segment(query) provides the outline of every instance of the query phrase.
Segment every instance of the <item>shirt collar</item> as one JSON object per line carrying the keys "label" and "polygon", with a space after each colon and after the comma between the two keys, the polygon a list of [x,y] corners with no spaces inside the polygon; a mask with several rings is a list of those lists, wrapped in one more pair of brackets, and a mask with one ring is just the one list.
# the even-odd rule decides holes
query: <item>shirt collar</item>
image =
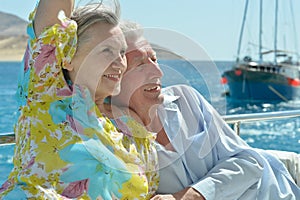
{"label": "shirt collar", "polygon": [[170,104],[179,99],[180,97],[181,96],[174,95],[174,91],[170,89],[166,88],[163,88],[162,92],[164,96],[164,100],[163,104],[166,105]]}
{"label": "shirt collar", "polygon": [[177,96],[165,94],[164,96],[164,100],[163,104],[166,104],[164,105],[169,104],[179,99],[180,97],[181,96]]}

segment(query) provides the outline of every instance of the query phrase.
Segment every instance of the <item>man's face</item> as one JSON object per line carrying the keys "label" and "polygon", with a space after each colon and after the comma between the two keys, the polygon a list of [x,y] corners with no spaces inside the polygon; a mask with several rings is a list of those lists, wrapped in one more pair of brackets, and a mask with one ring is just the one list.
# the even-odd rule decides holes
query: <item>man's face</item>
{"label": "man's face", "polygon": [[156,54],[146,40],[142,40],[142,41],[134,43],[128,44],[128,50],[126,54],[127,60],[127,69],[121,82],[121,90],[120,94],[116,97],[118,104],[124,106],[129,107],[134,110],[138,113],[142,110],[150,109],[150,108],[155,105],[163,103],[163,96],[161,93],[161,78],[163,74],[157,62]]}

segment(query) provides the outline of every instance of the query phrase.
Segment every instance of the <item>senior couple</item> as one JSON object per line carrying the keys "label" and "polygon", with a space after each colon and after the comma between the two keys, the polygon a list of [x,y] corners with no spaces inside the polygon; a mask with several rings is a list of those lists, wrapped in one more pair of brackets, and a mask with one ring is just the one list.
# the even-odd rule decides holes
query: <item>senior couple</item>
{"label": "senior couple", "polygon": [[[18,86],[18,104],[17,121],[15,126],[16,142],[14,161],[14,167],[7,180],[0,188],[0,199],[182,199],[300,199],[300,190],[283,164],[276,158],[267,152],[249,147],[222,119],[212,106],[193,88],[181,85],[173,86],[162,89],[160,81],[163,74],[158,65],[155,53],[143,35],[143,31],[134,23],[123,23],[119,27],[118,16],[101,5],[83,7],[73,11],[74,0],[40,0],[36,9],[30,16],[30,23],[27,31],[29,35],[28,45],[22,65]],[[127,59],[127,69],[124,74]]]}

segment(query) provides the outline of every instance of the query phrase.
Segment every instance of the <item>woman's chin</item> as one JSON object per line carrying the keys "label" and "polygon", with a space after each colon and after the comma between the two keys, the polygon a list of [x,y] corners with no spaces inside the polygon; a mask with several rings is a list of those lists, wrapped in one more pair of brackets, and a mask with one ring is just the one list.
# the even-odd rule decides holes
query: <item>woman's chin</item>
{"label": "woman's chin", "polygon": [[119,84],[114,88],[114,90],[112,92],[110,96],[115,96],[119,94],[121,90],[121,88]]}

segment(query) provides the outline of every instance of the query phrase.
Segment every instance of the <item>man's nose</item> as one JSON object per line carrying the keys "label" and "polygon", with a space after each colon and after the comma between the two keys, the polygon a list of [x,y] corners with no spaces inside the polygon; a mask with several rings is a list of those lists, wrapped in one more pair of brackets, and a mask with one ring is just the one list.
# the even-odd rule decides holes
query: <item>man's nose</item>
{"label": "man's nose", "polygon": [[149,74],[151,74],[151,78],[161,78],[163,76],[163,72],[159,66],[159,64],[157,63],[152,62],[151,64],[150,62],[151,67],[149,67]]}

